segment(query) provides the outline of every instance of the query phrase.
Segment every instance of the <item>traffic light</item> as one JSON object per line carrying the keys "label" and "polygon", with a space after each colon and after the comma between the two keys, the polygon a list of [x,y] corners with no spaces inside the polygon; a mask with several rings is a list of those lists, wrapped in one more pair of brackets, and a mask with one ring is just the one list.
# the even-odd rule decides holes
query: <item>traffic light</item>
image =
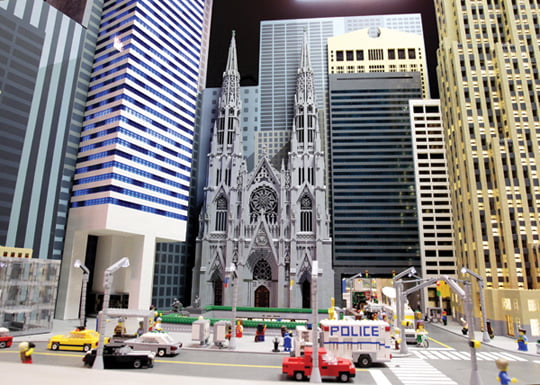
{"label": "traffic light", "polygon": [[367,269],[365,271],[365,278],[368,278],[369,277],[369,273]]}
{"label": "traffic light", "polygon": [[443,280],[438,280],[436,283],[437,296],[445,298],[450,296],[450,286]]}
{"label": "traffic light", "polygon": [[443,281],[441,287],[441,294],[443,298],[450,297],[451,293],[451,291],[450,287],[447,282]]}

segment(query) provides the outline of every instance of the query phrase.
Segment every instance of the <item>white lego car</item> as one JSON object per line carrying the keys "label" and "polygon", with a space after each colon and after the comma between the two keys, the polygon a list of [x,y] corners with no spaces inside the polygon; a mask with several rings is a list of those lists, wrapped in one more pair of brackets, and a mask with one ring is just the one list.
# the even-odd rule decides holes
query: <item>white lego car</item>
{"label": "white lego car", "polygon": [[162,357],[166,355],[175,355],[179,353],[182,346],[182,342],[178,340],[174,340],[168,333],[162,332],[147,332],[136,338],[125,340],[124,344],[138,350],[149,350],[156,354],[157,356]]}

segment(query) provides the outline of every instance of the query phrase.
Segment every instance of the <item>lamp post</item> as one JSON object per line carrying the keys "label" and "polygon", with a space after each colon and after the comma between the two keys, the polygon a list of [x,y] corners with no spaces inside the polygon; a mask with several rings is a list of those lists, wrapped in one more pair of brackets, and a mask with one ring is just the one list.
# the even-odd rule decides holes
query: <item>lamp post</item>
{"label": "lamp post", "polygon": [[232,315],[231,335],[229,343],[229,349],[236,349],[236,318],[237,308],[238,286],[238,275],[236,269],[236,265],[232,262],[226,269],[226,273],[230,274],[233,287]]}
{"label": "lamp post", "polygon": [[103,306],[101,311],[99,314],[99,341],[98,343],[95,361],[93,365],[93,369],[104,369],[103,356],[104,335],[105,329],[105,319],[109,305],[110,293],[112,286],[114,272],[121,268],[125,268],[129,267],[129,260],[127,257],[123,257],[115,263],[107,268],[104,273],[104,293]]}
{"label": "lamp post", "polygon": [[480,303],[482,315],[483,329],[483,342],[489,342],[490,338],[487,326],[487,319],[485,303],[484,292],[484,280],[481,276],[467,268],[464,265],[461,269],[461,273],[464,274],[468,273],[474,277],[478,280],[479,291],[480,297]]}
{"label": "lamp post", "polygon": [[312,305],[311,303],[312,310],[312,359],[313,363],[312,372],[310,378],[310,382],[317,383],[322,383],[319,367],[318,358],[318,313],[317,288],[318,266],[318,261],[312,261],[312,269],[311,276],[312,280],[311,284],[312,298]]}
{"label": "lamp post", "polygon": [[[471,353],[471,370],[470,385],[480,385],[482,384],[481,380],[479,376],[477,360],[476,352],[476,348],[474,344],[474,327],[470,327],[468,332],[469,338],[469,342]],[[466,317],[467,322],[472,326],[473,316],[472,308],[473,308],[471,288],[471,282],[467,281],[464,281],[465,293],[464,301]]]}
{"label": "lamp post", "polygon": [[402,296],[403,288],[403,282],[401,278],[405,276],[411,277],[416,274],[416,270],[414,266],[412,266],[407,269],[403,271],[396,275],[393,279],[394,283],[394,287],[396,291],[396,311],[397,319],[396,321],[400,330],[401,343],[400,344],[400,354],[408,354],[408,349],[405,337],[405,330],[403,322],[404,314],[405,297]]}
{"label": "lamp post", "polygon": [[86,329],[86,316],[85,312],[86,306],[87,288],[87,284],[89,279],[89,270],[78,258],[74,263],[74,268],[79,268],[83,271],[82,288],[81,292],[80,309],[80,326]]}

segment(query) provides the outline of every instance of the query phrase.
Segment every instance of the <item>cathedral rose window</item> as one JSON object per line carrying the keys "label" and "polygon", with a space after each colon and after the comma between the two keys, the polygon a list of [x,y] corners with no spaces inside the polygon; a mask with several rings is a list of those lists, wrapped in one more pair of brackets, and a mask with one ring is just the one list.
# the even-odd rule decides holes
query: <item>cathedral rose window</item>
{"label": "cathedral rose window", "polygon": [[251,220],[255,221],[259,215],[263,215],[268,223],[275,223],[277,219],[277,196],[274,190],[267,186],[262,186],[255,189],[251,195],[250,204],[250,212]]}

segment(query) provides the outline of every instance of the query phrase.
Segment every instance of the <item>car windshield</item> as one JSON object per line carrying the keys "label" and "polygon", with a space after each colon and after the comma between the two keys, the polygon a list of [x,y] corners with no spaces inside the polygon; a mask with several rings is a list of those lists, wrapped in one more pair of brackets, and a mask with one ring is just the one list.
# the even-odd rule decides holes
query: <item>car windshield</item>
{"label": "car windshield", "polygon": [[128,346],[123,346],[119,348],[118,348],[115,353],[117,354],[124,355],[129,354],[131,350],[132,349]]}

